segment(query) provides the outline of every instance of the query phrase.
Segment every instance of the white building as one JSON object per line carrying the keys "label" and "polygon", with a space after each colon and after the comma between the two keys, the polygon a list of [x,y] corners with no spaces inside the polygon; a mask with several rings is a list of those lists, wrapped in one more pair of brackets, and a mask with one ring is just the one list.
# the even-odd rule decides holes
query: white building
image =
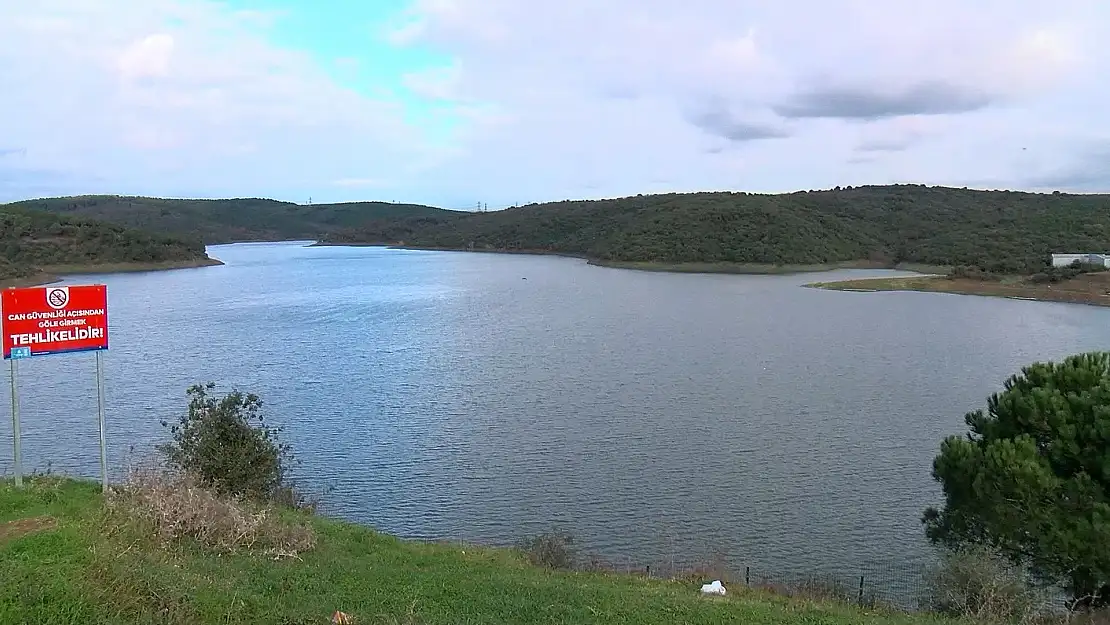
{"label": "white building", "polygon": [[1071,253],[1057,254],[1055,253],[1051,255],[1052,266],[1057,267],[1065,267],[1077,261],[1083,264],[1087,264],[1100,265],[1106,267],[1110,267],[1110,254],[1094,253]]}

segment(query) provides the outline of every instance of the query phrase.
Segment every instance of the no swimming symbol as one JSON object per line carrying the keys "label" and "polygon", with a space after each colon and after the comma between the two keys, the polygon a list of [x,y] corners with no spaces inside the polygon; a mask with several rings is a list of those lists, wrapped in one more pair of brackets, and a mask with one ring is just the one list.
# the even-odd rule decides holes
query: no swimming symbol
{"label": "no swimming symbol", "polygon": [[49,306],[55,309],[60,309],[65,307],[69,300],[69,291],[68,287],[55,287],[46,290],[46,299]]}

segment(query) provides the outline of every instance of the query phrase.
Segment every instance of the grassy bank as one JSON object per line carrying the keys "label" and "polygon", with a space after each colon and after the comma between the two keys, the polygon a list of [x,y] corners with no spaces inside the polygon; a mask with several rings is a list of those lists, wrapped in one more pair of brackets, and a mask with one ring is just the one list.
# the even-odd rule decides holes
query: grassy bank
{"label": "grassy bank", "polygon": [[917,291],[1012,298],[1105,306],[1110,306],[1110,273],[1081,275],[1069,280],[1050,284],[1030,282],[1027,278],[1018,276],[997,280],[983,280],[964,278],[951,278],[944,276],[922,276],[887,278],[874,278],[828,282],[817,282],[805,285],[815,288],[850,291]]}
{"label": "grassy bank", "polygon": [[32,286],[47,284],[60,280],[62,276],[69,275],[124,273],[173,270],[223,265],[218,259],[205,258],[179,261],[105,263],[89,264],[51,265],[42,267],[40,271],[30,276],[5,280],[0,280],[0,288]]}
{"label": "grassy bank", "polygon": [[746,263],[672,263],[589,260],[590,264],[613,268],[647,271],[686,273],[716,273],[761,275],[811,273],[831,271],[843,269],[893,269],[929,273],[946,271],[947,268],[913,264],[901,264],[893,266],[871,261],[848,261],[832,263],[800,265],[781,265]]}
{"label": "grassy bank", "polygon": [[131,623],[326,624],[335,610],[342,610],[360,624],[634,623],[638,625],[690,623],[799,624],[918,624],[943,622],[930,617],[867,612],[848,606],[788,599],[732,586],[727,597],[702,598],[697,591],[700,581],[657,581],[626,575],[554,572],[530,566],[516,551],[459,545],[405,542],[363,527],[293,512],[285,513],[284,522],[305,524],[315,532],[315,548],[291,557],[262,553],[215,553],[188,542],[168,544],[158,541],[145,524],[133,522],[104,500],[96,483],[37,476],[18,491],[9,480],[0,485],[0,623],[119,625]]}

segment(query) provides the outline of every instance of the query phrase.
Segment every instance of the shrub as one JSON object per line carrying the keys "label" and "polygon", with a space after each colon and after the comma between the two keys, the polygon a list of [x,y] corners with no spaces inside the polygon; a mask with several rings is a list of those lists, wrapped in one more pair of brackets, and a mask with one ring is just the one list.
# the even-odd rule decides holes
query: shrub
{"label": "shrub", "polygon": [[530,563],[534,565],[552,569],[563,570],[572,569],[575,564],[576,556],[573,546],[573,538],[570,534],[556,529],[521,541],[518,547],[525,555]]}
{"label": "shrub", "polygon": [[203,486],[212,488],[217,494],[239,496],[262,501],[274,501],[294,505],[299,502],[286,478],[287,467],[295,461],[291,448],[278,440],[282,429],[269,427],[260,412],[262,403],[258,396],[234,391],[218,399],[207,394],[216,385],[209,383],[190,387],[187,392],[190,399],[187,413],[174,424],[162,423],[171,430],[172,442],[158,447],[170,466],[194,477]]}
{"label": "shrub", "polygon": [[951,616],[971,619],[976,622],[1028,622],[1036,616],[1040,607],[1046,604],[1046,595],[1032,584],[1030,575],[1023,567],[1016,565],[986,545],[967,545],[946,551],[940,564],[930,571],[927,579],[928,601],[934,611]]}
{"label": "shrub", "polygon": [[316,538],[310,525],[284,520],[278,509],[270,505],[240,500],[232,496],[218,494],[195,477],[175,470],[146,467],[131,471],[125,483],[113,489],[108,499],[108,510],[120,519],[141,521],[162,543],[190,539],[205,548],[221,553],[241,551],[262,552],[277,556],[295,556],[314,547]]}
{"label": "shrub", "polygon": [[971,265],[965,266],[954,266],[949,272],[948,277],[953,278],[961,278],[988,281],[1000,281],[1005,275],[983,269],[977,266]]}
{"label": "shrub", "polygon": [[1090,273],[1097,273],[1106,271],[1106,267],[1096,264],[1083,264],[1076,261],[1070,265],[1061,267],[1051,266],[1041,272],[1034,274],[1029,278],[1030,282],[1037,283],[1056,283],[1069,280],[1083,274]]}

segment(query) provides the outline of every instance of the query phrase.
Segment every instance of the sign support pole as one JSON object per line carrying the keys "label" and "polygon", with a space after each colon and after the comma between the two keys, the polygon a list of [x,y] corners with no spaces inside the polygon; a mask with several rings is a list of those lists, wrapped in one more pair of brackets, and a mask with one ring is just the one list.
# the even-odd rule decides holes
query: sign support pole
{"label": "sign support pole", "polygon": [[102,356],[102,352],[99,350],[95,352],[97,385],[98,417],[100,452],[100,463],[102,487],[102,491],[106,493],[108,489],[107,454],[106,445],[105,420],[104,407],[105,403],[104,382]]}
{"label": "sign support pole", "polygon": [[9,360],[10,368],[11,398],[11,408],[13,432],[13,451],[14,473],[15,483],[16,487],[21,487],[23,482],[22,477],[21,454],[21,441],[17,373],[18,369],[16,359]]}

